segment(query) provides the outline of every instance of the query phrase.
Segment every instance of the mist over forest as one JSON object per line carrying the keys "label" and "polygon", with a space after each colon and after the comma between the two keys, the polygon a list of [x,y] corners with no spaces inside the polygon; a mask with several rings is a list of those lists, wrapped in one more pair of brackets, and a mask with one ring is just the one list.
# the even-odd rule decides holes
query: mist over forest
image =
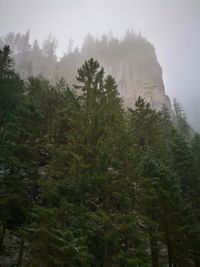
{"label": "mist over forest", "polygon": [[[132,107],[137,97],[133,97],[128,101],[126,100],[129,94],[132,94],[138,89],[134,88],[133,80],[129,85],[124,85],[123,80],[127,81],[130,78],[124,77],[128,74],[120,74],[121,70],[116,68],[123,64],[123,62],[137,66],[143,61],[145,63],[143,67],[140,71],[142,73],[149,63],[149,72],[152,68],[150,79],[159,71],[155,69],[155,64],[159,65],[161,70],[157,79],[163,80],[162,71],[162,67],[158,61],[154,46],[144,37],[140,33],[136,34],[133,30],[127,30],[123,37],[119,38],[115,37],[111,32],[108,34],[104,34],[98,38],[89,34],[85,37],[83,42],[79,47],[75,45],[73,39],[69,40],[66,46],[66,52],[61,55],[58,52],[58,48],[59,40],[50,35],[40,43],[38,40],[30,41],[30,30],[23,34],[10,32],[0,38],[0,46],[9,45],[13,54],[16,71],[20,73],[21,77],[26,79],[30,76],[36,76],[40,75],[54,82],[62,77],[71,85],[74,81],[77,68],[86,60],[92,57],[96,58],[104,67],[106,71],[114,76],[118,83],[118,88],[127,105]],[[189,110],[189,120],[192,126],[197,130],[199,129],[198,108],[198,103],[194,100],[192,106],[188,109],[189,102],[185,100],[183,101],[186,106],[186,110]],[[144,95],[140,89],[140,93],[136,96],[143,95],[149,101],[149,97]],[[127,92],[127,86],[129,87],[129,89],[132,93]],[[135,72],[134,67],[133,67],[131,72]],[[162,100],[160,106],[164,103]],[[136,58],[140,58],[139,62]],[[156,63],[152,63],[153,59]],[[171,97],[171,101],[173,101],[173,97]]]}
{"label": "mist over forest", "polygon": [[[199,19],[200,6],[196,0],[158,0],[120,0],[100,1],[96,0],[58,1],[38,0],[20,1],[0,0],[0,19],[2,23],[0,34],[0,266],[7,267],[200,267],[200,151],[199,94],[197,90],[199,83],[197,72],[198,56],[195,52],[200,39],[196,31]],[[145,35],[138,30],[138,26],[144,29]],[[24,31],[25,25],[31,29]],[[113,32],[106,30],[110,27]]]}

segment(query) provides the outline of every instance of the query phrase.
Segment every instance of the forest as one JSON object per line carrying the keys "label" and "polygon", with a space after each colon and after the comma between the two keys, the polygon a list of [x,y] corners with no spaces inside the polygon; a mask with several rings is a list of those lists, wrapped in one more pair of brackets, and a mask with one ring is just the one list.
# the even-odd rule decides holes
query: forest
{"label": "forest", "polygon": [[182,107],[176,100],[170,109],[165,106],[159,111],[154,110],[141,96],[133,104],[134,108],[125,108],[118,92],[116,80],[110,75],[106,75],[104,69],[95,58],[90,58],[77,68],[76,81],[72,86],[67,80],[61,78],[55,82],[35,73],[24,80],[16,70],[10,47],[5,45],[0,51],[0,266],[35,267],[189,267],[200,267],[200,134],[195,132],[188,123]]}

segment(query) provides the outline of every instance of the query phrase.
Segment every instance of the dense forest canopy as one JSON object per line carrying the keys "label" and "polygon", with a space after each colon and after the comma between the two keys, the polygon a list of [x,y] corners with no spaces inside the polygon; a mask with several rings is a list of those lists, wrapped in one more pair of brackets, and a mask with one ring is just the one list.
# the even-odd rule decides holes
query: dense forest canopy
{"label": "dense forest canopy", "polygon": [[[63,78],[53,83],[42,76],[32,76],[23,80],[15,70],[10,48],[5,46],[0,51],[0,232],[0,262],[1,266],[58,267],[85,267],[89,266],[106,267],[160,267],[164,266],[191,267],[200,267],[200,135],[193,132],[188,124],[181,106],[175,101],[171,111],[165,106],[159,111],[153,110],[143,97],[138,98],[133,109],[125,110],[117,88],[117,83],[111,75],[106,75],[103,67],[93,57],[78,67],[75,85],[69,86]],[[48,76],[52,66],[57,65],[54,41],[47,41],[41,49],[35,41],[33,48],[28,44],[28,33],[23,36],[10,35],[10,39],[17,45],[16,38],[21,40],[14,50],[19,57],[26,53],[30,55],[34,52],[35,65],[42,58],[44,66],[48,66],[47,75],[41,71],[34,73]],[[31,70],[29,56],[24,69]],[[77,63],[80,52],[76,50],[66,55],[77,54]],[[45,60],[53,63],[45,65]],[[111,40],[118,46],[118,41]],[[22,59],[21,66],[26,63]]]}

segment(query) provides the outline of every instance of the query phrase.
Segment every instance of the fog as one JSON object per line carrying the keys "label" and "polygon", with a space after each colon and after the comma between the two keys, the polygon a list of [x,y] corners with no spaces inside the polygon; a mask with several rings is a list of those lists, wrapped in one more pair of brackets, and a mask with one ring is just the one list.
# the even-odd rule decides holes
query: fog
{"label": "fog", "polygon": [[200,77],[199,73],[200,67],[200,0],[194,0],[106,0],[19,0],[0,0],[0,35],[3,35],[11,31],[25,33],[29,28],[32,40],[38,39],[40,43],[51,33],[58,41],[58,56],[67,51],[67,46],[70,39],[74,39],[74,45],[80,47],[85,37],[89,33],[98,37],[105,33],[113,32],[113,34],[119,37],[123,36],[127,29],[133,29],[136,33],[141,32],[155,47],[158,59],[162,67],[166,92],[171,99],[176,98],[182,103],[189,118],[193,125],[198,128],[200,117]]}

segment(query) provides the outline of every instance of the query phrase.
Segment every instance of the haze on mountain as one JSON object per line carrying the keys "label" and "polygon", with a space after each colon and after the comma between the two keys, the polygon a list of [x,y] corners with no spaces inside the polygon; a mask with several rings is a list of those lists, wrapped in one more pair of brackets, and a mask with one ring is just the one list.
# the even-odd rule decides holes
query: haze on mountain
{"label": "haze on mountain", "polygon": [[182,103],[191,121],[196,127],[200,119],[200,112],[198,102],[200,98],[200,78],[198,73],[200,68],[200,55],[199,51],[200,41],[200,2],[197,0],[171,0],[167,1],[161,0],[127,0],[123,1],[119,0],[102,1],[92,0],[78,0],[74,1],[70,0],[51,1],[45,0],[20,0],[16,1],[6,0],[0,0],[0,24],[1,26],[0,35],[3,35],[11,31],[24,33],[30,30],[32,40],[37,39],[41,43],[51,33],[58,41],[58,56],[67,51],[69,40],[73,39],[74,46],[81,46],[86,35],[90,33],[95,36],[100,36],[105,33],[112,31],[115,36],[122,37],[127,29],[133,29],[137,34],[140,30],[144,36],[155,46],[157,57],[162,67],[166,92],[172,99],[175,97]]}
{"label": "haze on mountain", "polygon": [[[195,1],[146,1],[93,1],[89,0],[63,1],[43,0],[37,1],[0,1],[0,15],[2,29],[0,35],[0,266],[37,267],[200,267],[200,134],[188,122],[186,114],[190,114],[191,121],[198,128],[198,94],[198,38],[199,3]],[[185,113],[179,101],[187,108]],[[178,100],[172,100],[175,95]]]}

